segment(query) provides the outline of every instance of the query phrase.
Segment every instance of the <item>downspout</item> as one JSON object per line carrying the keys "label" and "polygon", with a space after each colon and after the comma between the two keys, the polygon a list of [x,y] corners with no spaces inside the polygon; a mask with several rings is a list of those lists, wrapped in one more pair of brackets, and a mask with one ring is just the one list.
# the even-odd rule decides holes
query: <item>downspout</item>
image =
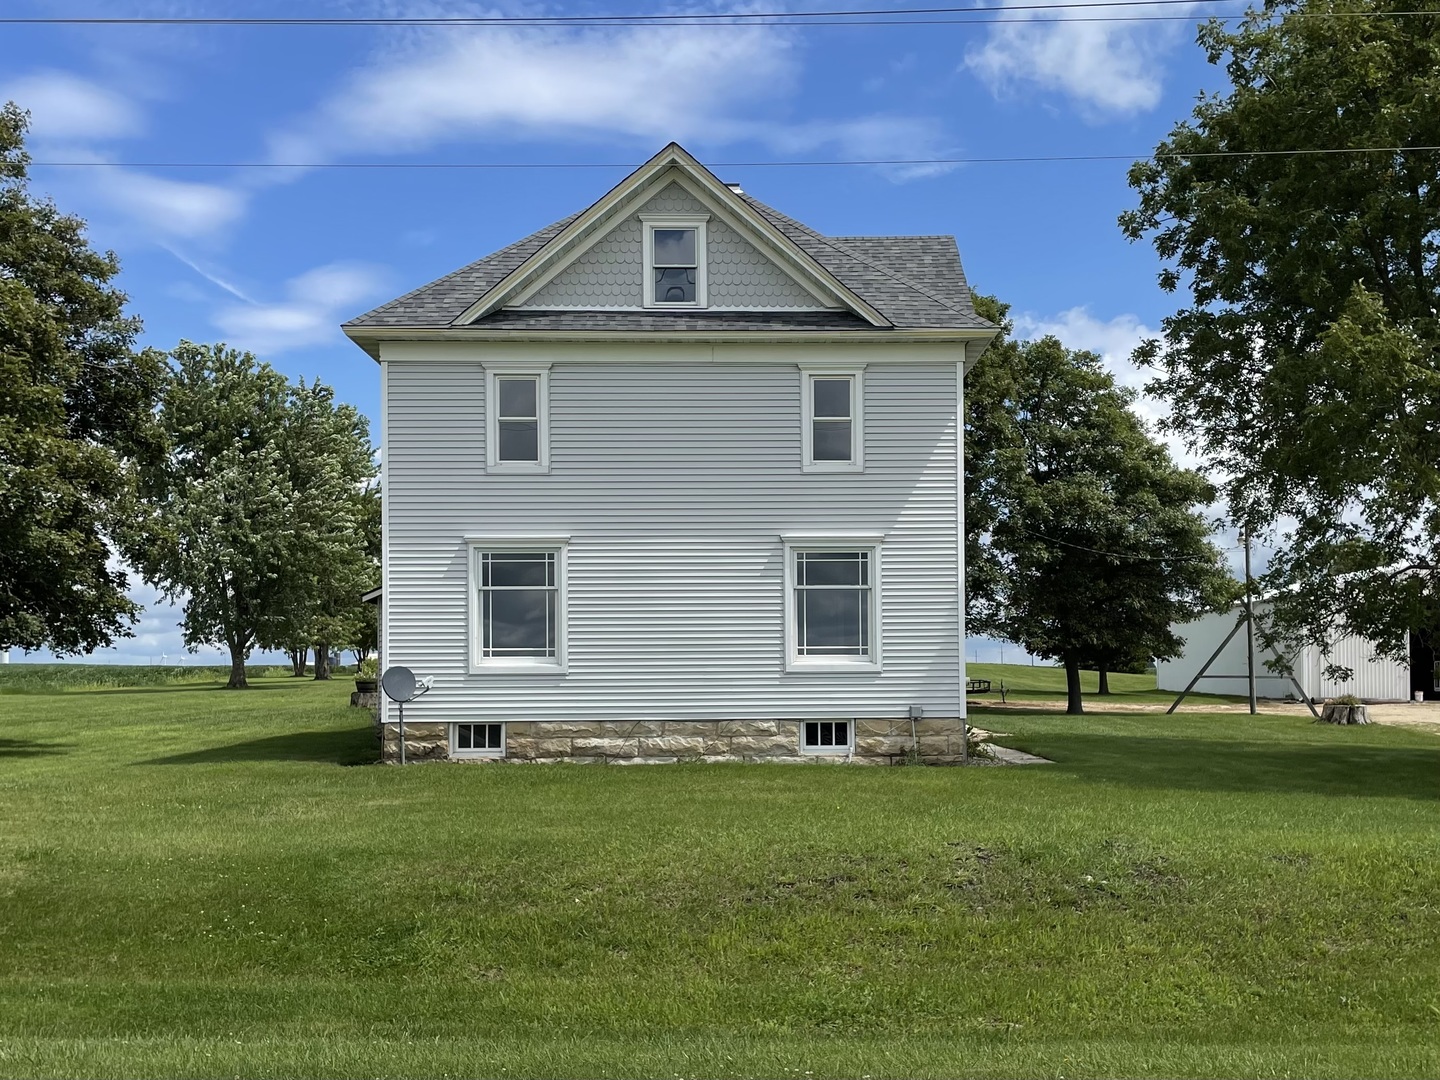
{"label": "downspout", "polygon": [[961,359],[956,364],[956,559],[957,581],[956,591],[958,635],[957,639],[958,711],[962,735],[961,764],[969,763],[968,744],[969,739],[967,709],[965,652],[966,644],[965,596],[965,502],[964,479],[964,395],[965,355],[969,347],[968,343],[962,349]]}

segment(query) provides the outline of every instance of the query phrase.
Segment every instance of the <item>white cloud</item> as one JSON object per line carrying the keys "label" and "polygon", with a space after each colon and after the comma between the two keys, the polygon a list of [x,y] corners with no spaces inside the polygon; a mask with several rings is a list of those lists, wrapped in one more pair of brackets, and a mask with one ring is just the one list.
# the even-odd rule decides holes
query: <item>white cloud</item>
{"label": "white cloud", "polygon": [[[1094,18],[1093,13],[1061,8],[1053,11],[1041,9],[1029,12],[1029,19],[1017,12],[1018,21],[993,26],[983,44],[967,49],[964,62],[997,96],[1029,84],[1071,98],[1089,119],[1131,115],[1152,109],[1160,102],[1164,65],[1162,54],[1180,39],[1180,22],[1148,23]],[[1186,14],[1193,5],[1183,4],[1167,13]],[[1055,22],[1034,22],[1036,18],[1059,19]],[[1095,21],[1080,21],[1071,14]]]}
{"label": "white cloud", "polygon": [[144,126],[141,111],[123,94],[71,73],[57,70],[41,70],[0,84],[0,101],[12,100],[31,113],[31,138],[38,140],[110,140],[139,134]]}
{"label": "white cloud", "polygon": [[[1032,313],[1021,314],[1014,317],[1016,335],[1027,338],[1054,336],[1069,348],[1094,352],[1101,356],[1106,369],[1120,385],[1134,389],[1139,393],[1133,409],[1155,432],[1158,424],[1168,413],[1168,405],[1142,392],[1151,375],[1132,363],[1130,358],[1139,343],[1157,334],[1133,314],[1122,314],[1108,320],[1097,319],[1086,307],[1076,307],[1051,316],[1038,316]],[[1187,467],[1196,468],[1201,462],[1174,436],[1161,436],[1169,447],[1175,460]]]}
{"label": "white cloud", "polygon": [[[778,152],[787,155],[804,155],[831,150],[844,160],[911,160],[952,156],[951,149],[944,141],[943,127],[939,122],[925,118],[888,115],[872,115],[846,120],[820,121],[791,126],[771,124],[755,125],[754,134]],[[879,171],[896,182],[927,178],[949,172],[958,167],[952,164],[951,163],[878,166]]]}
{"label": "white cloud", "polygon": [[73,73],[46,69],[0,85],[0,100],[15,100],[33,113],[28,147],[38,160],[95,163],[88,168],[61,173],[61,184],[79,190],[85,198],[107,206],[143,228],[150,237],[193,238],[210,235],[237,221],[246,211],[249,196],[238,188],[166,178],[110,164],[115,158],[112,151],[100,148],[105,142],[140,133],[145,127],[143,112],[131,97]]}
{"label": "white cloud", "polygon": [[[779,153],[827,153],[848,157],[908,158],[934,156],[943,148],[942,124],[931,119],[886,115],[795,123],[776,118],[801,78],[802,63],[791,33],[774,27],[750,26],[715,29],[649,26],[576,31],[490,28],[420,34],[353,71],[325,101],[271,138],[272,161],[317,163],[354,154],[392,155],[481,138],[511,142],[554,140],[609,142],[618,139],[649,154],[670,140],[715,146],[754,141]],[[909,179],[948,170],[944,167],[887,169],[893,179]]]}
{"label": "white cloud", "polygon": [[723,32],[692,28],[633,27],[580,32],[490,28],[417,35],[405,47],[389,51],[354,72],[317,110],[272,141],[276,160],[321,160],[354,151],[401,152],[484,135],[521,139],[586,136],[627,136],[644,141],[712,137],[717,125],[728,128],[733,107],[744,102],[774,101],[793,85],[798,69],[787,34],[760,27],[728,28]]}
{"label": "white cloud", "polygon": [[285,283],[287,299],[279,302],[230,305],[221,309],[213,319],[232,346],[253,351],[263,356],[294,348],[337,341],[337,324],[342,318],[357,313],[351,309],[385,291],[387,278],[380,268],[364,264],[337,262],[313,269]]}
{"label": "white cloud", "polygon": [[175,180],[121,168],[97,170],[95,194],[132,219],[157,233],[170,237],[191,238],[210,235],[238,221],[247,209],[248,197],[244,192],[219,185]]}

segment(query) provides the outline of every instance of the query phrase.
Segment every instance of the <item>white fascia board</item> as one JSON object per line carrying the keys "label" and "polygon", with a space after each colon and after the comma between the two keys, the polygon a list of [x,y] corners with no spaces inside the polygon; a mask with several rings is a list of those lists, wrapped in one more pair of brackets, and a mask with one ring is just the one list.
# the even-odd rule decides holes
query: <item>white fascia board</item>
{"label": "white fascia board", "polygon": [[967,342],[980,341],[982,346],[996,335],[994,330],[938,329],[911,329],[830,331],[826,330],[726,331],[704,330],[639,331],[635,330],[537,330],[529,331],[495,330],[473,327],[431,328],[358,328],[344,332],[374,357],[381,342],[442,342],[581,343],[594,342],[727,344],[819,343],[870,346],[879,344],[914,343],[949,344],[964,346]]}
{"label": "white fascia board", "polygon": [[[648,188],[664,170],[676,162],[675,152],[679,147],[672,143],[629,175],[571,222],[568,226],[466,309],[451,323],[451,327],[461,327],[506,305],[538,275],[542,275],[557,262],[563,260],[566,265],[599,239],[601,225],[626,205],[648,194]],[[589,237],[589,243],[575,252],[576,242]],[[557,266],[551,276],[562,268]]]}

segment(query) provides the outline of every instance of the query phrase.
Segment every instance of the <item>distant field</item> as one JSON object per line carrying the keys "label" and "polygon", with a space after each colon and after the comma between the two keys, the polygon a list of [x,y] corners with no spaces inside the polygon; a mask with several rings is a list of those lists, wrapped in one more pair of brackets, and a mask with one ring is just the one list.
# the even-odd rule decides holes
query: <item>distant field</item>
{"label": "distant field", "polygon": [[[990,695],[977,695],[971,699],[978,703],[1000,700],[999,689],[1002,680],[1011,699],[1042,701],[1066,699],[1066,682],[1063,668],[1036,665],[966,663],[967,677],[992,680],[993,690]],[[1106,701],[1152,703],[1174,701],[1174,692],[1157,690],[1155,674],[1132,675],[1112,673],[1109,677],[1111,695],[1107,698],[1098,695],[1098,672],[1081,671],[1082,694],[1088,699],[1094,698],[1089,707],[1101,709]],[[1206,701],[1229,702],[1240,699],[1215,695],[1193,694],[1187,700],[1188,705],[1202,704]]]}
{"label": "distant field", "polygon": [[[151,665],[108,665],[77,663],[22,663],[0,664],[0,692],[50,692],[112,688],[160,686],[223,682],[229,678],[229,666]],[[247,666],[247,678],[290,675],[290,668],[271,665]]]}
{"label": "distant field", "polygon": [[1006,715],[1007,743],[1056,762],[1025,768],[867,768],[821,765],[532,766],[438,764],[380,767],[369,714],[345,707],[349,683],[266,677],[245,693],[208,683],[0,697],[0,1077],[770,1077],[1411,1077],[1440,1075],[1440,740],[1402,728],[1318,726],[1291,716],[1095,714],[1082,718],[1018,709]]}

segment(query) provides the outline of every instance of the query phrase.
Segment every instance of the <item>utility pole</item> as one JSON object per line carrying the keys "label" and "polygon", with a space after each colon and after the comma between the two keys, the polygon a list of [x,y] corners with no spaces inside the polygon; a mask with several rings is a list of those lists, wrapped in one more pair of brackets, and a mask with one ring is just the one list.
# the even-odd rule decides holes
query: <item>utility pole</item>
{"label": "utility pole", "polygon": [[1257,712],[1255,669],[1254,617],[1252,591],[1250,529],[1247,522],[1243,529],[1245,588],[1245,620],[1246,624],[1248,701],[1250,714],[1254,716]]}

